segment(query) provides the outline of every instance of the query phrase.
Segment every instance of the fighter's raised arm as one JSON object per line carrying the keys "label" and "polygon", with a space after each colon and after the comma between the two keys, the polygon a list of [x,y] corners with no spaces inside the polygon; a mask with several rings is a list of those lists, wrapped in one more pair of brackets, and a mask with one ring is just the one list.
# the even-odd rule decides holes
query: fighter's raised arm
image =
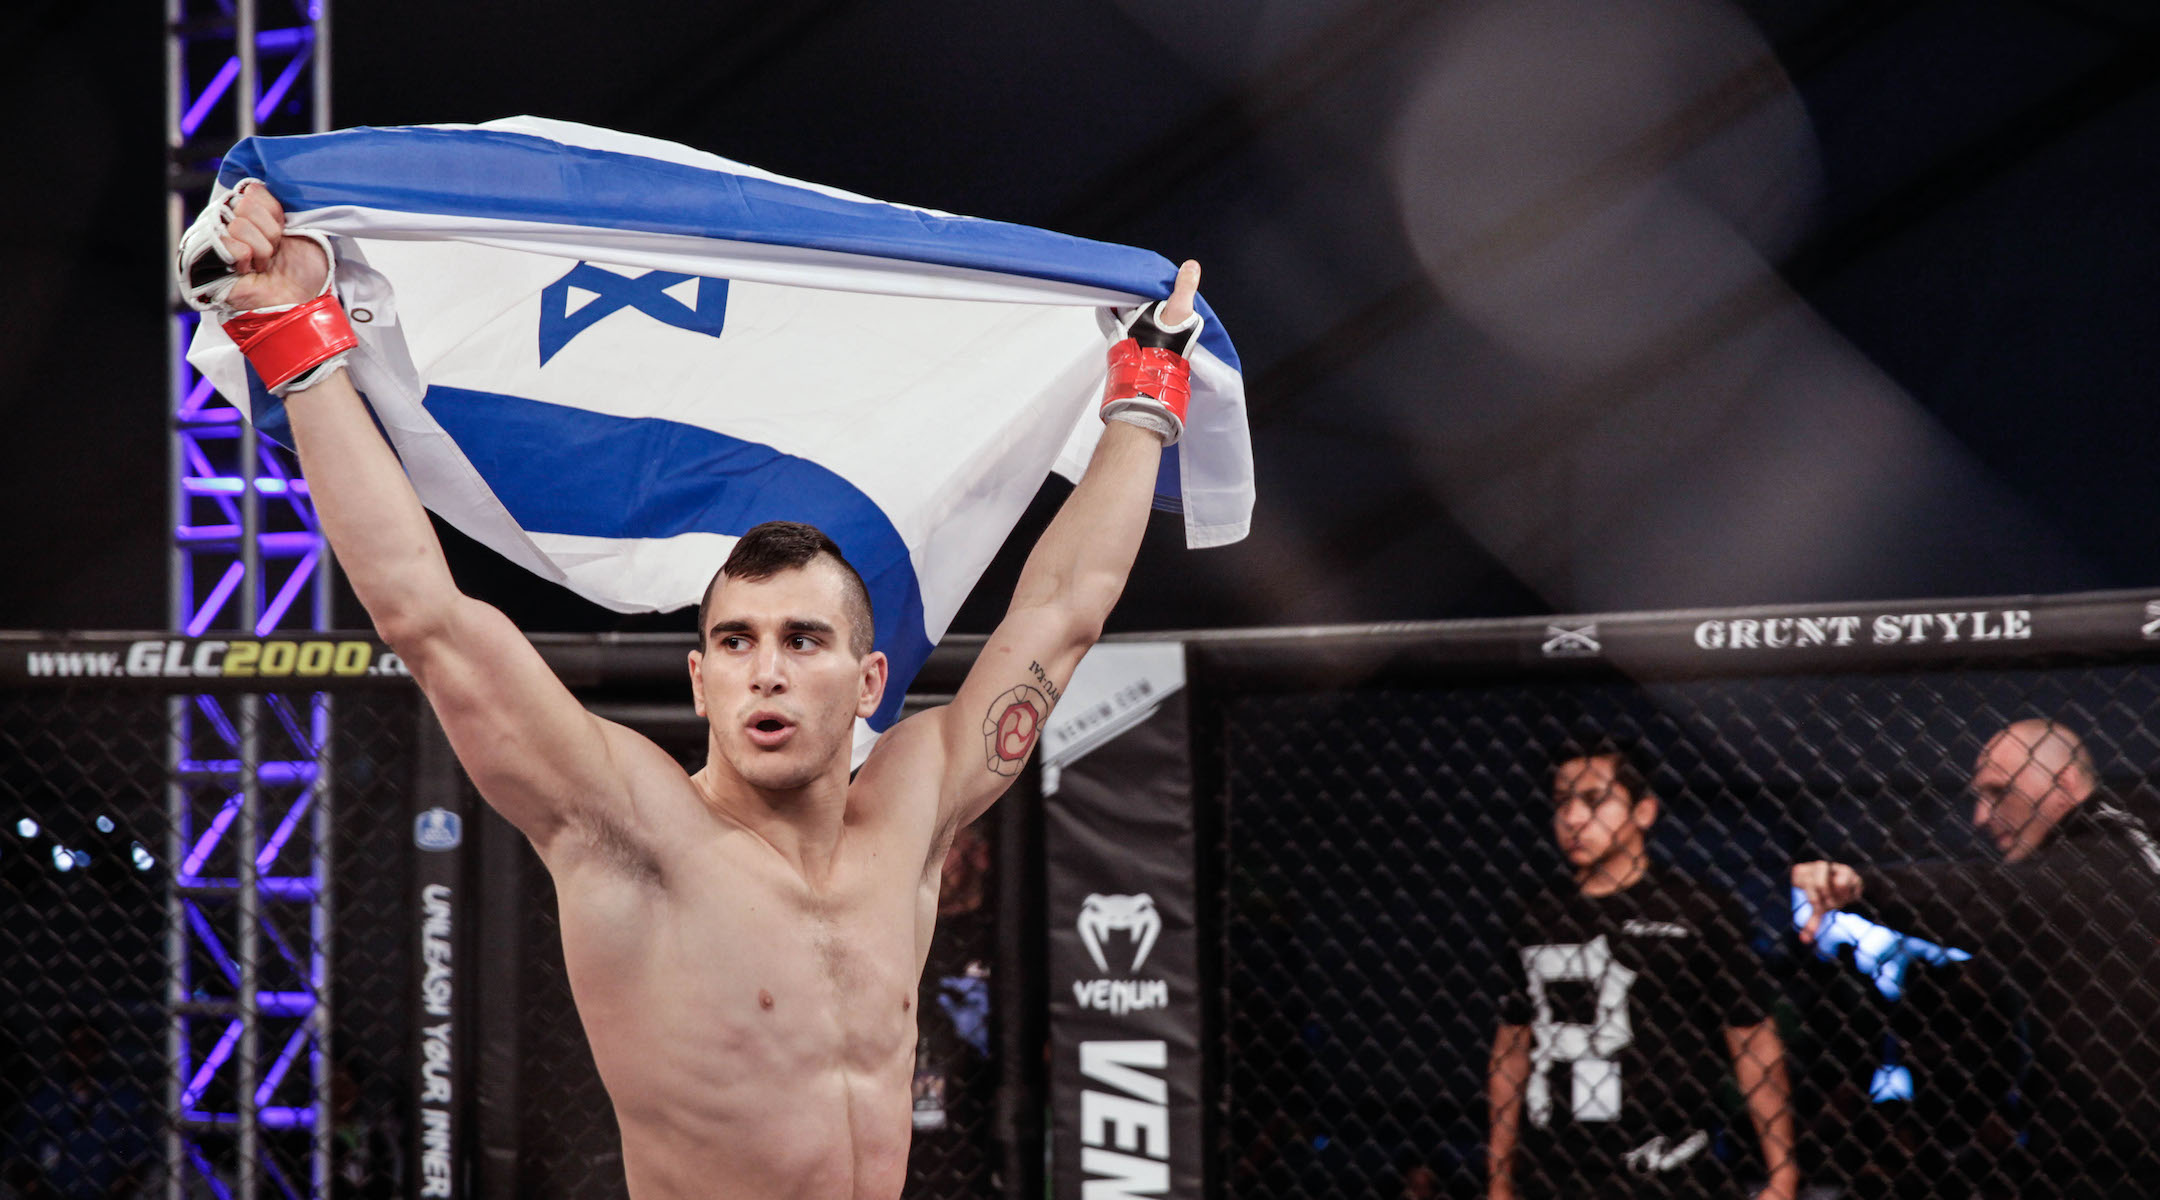
{"label": "fighter's raised arm", "polygon": [[285,234],[283,209],[267,188],[255,183],[228,200],[229,223],[217,231],[216,206],[191,233],[195,258],[183,242],[182,283],[203,295],[202,278],[220,274],[218,261],[205,255],[212,236],[231,270],[212,298],[233,312],[225,327],[272,389],[286,395],[289,422],[323,532],[379,634],[399,652],[433,705],[461,761],[485,798],[547,853],[560,832],[578,812],[625,807],[631,763],[660,753],[635,734],[591,716],[563,686],[525,637],[495,608],[462,594],[453,582],[428,516],[340,362],[352,336],[329,288],[329,253],[314,237]]}
{"label": "fighter's raised arm", "polygon": [[1187,385],[1185,357],[1199,336],[1202,320],[1194,310],[1201,267],[1190,260],[1181,266],[1170,299],[1145,311],[1113,350],[1103,412],[1107,426],[1083,476],[1026,560],[1007,612],[986,643],[952,703],[921,718],[935,722],[942,755],[939,819],[944,836],[979,817],[1009,786],[1024,765],[1074,669],[1096,640],[1125,586],[1146,528],[1163,449],[1181,433]]}

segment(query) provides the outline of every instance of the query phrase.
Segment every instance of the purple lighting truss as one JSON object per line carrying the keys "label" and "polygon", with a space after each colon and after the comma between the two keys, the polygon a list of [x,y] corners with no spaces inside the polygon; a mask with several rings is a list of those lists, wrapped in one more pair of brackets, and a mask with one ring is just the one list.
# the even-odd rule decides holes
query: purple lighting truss
{"label": "purple lighting truss", "polygon": [[[167,957],[167,1073],[163,1192],[166,1197],[327,1197],[330,1193],[330,784],[331,700],[326,694],[176,696],[169,709]],[[169,602],[171,626],[191,637],[265,638],[329,628],[333,568],[298,463],[287,450],[259,437],[240,411],[184,361],[198,319],[169,287],[171,408]],[[206,200],[222,155],[236,140],[254,135],[321,132],[329,123],[329,4],[281,0],[165,0],[169,245]]]}

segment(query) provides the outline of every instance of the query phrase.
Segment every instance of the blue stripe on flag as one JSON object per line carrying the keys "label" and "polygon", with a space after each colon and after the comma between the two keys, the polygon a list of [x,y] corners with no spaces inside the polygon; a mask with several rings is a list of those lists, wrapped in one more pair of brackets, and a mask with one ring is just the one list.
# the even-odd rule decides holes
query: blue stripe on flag
{"label": "blue stripe on flag", "polygon": [[[1200,345],[1242,377],[1241,361],[1220,321],[1204,296],[1195,296],[1195,310],[1203,316],[1205,323],[1200,340]],[[1167,300],[1167,286],[1161,294]]]}
{"label": "blue stripe on flag", "polygon": [[529,532],[613,538],[664,538],[693,531],[736,536],[767,520],[791,520],[814,524],[838,543],[869,589],[877,624],[875,646],[892,660],[887,691],[870,724],[881,731],[895,720],[909,684],[930,651],[919,587],[907,547],[881,508],[849,481],[812,461],[693,425],[651,418],[624,418],[507,395],[436,385],[426,392],[425,408],[454,440],[517,524]]}
{"label": "blue stripe on flag", "polygon": [[1164,449],[1158,468],[1158,473],[1151,506],[1155,511],[1177,514],[1182,513],[1181,480],[1181,467],[1178,445],[1174,444]]}
{"label": "blue stripe on flag", "polygon": [[[228,186],[247,176],[264,179],[288,211],[344,206],[690,235],[956,266],[1167,298],[1176,266],[1153,252],[997,221],[926,213],[872,201],[842,199],[791,184],[588,147],[506,130],[364,127],[316,135],[245,139],[227,154],[218,178]],[[1201,343],[1233,368],[1239,363],[1225,331],[1212,313]]]}

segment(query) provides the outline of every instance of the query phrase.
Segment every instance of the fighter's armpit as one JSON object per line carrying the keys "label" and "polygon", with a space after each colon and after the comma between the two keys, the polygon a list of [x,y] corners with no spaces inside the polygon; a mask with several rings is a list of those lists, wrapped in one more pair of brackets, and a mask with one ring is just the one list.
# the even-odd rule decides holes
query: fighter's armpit
{"label": "fighter's armpit", "polygon": [[984,717],[983,730],[986,746],[986,766],[992,773],[1007,777],[1017,776],[1039,737],[1042,725],[1050,711],[1051,703],[1042,690],[1030,685],[1020,685],[1006,691],[992,701]]}

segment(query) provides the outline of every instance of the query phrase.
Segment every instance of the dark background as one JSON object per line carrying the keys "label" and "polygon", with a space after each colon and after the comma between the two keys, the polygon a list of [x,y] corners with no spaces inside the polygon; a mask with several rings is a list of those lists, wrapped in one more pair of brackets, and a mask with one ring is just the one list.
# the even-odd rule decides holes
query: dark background
{"label": "dark background", "polygon": [[[885,0],[599,5],[344,0],[334,11],[335,124],[471,121],[528,112],[651,134],[874,196],[1196,256],[1247,367],[1259,490],[1253,537],[1230,549],[1183,551],[1174,522],[1159,518],[1113,629],[1165,629],[2138,586],[2160,581],[2150,417],[2160,313],[2160,16],[2126,2],[1517,0],[1501,6],[1368,0],[908,4]],[[164,625],[166,423],[161,31],[148,4],[20,0],[0,11],[7,186],[0,190],[1,629]],[[589,607],[461,542],[452,561],[465,585],[534,629],[679,628],[684,617],[622,617]],[[1054,480],[953,627],[981,631],[996,619],[1026,544],[1067,489]]]}

